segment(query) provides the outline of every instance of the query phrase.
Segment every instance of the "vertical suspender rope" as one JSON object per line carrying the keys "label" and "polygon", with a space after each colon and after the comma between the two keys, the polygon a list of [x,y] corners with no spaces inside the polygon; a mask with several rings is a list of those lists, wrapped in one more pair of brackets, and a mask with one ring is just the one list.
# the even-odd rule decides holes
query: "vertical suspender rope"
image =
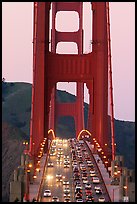
{"label": "vertical suspender rope", "polygon": [[106,6],[107,18],[107,28],[108,44],[108,62],[109,72],[110,88],[110,103],[111,119],[111,131],[112,147],[112,160],[116,159],[115,158],[115,144],[114,129],[114,112],[113,97],[113,93],[112,78],[112,72],[111,57],[111,51],[110,36],[110,28],[109,13],[109,2],[106,2]]}

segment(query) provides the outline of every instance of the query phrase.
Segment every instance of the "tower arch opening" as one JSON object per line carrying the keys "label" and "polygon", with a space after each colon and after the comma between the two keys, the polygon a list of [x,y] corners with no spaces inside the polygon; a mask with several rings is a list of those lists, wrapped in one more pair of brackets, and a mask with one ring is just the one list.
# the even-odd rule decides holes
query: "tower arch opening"
{"label": "tower arch opening", "polygon": [[[78,12],[74,11],[58,11],[56,14],[55,23],[55,27],[57,31],[62,32],[74,32],[78,31],[79,27],[79,17]],[[67,20],[67,21],[65,20],[66,18]]]}

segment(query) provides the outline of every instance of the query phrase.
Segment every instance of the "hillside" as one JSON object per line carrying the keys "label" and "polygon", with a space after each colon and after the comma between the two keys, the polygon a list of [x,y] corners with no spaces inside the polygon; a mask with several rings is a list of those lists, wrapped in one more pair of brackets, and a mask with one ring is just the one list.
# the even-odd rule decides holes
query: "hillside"
{"label": "hillside", "polygon": [[13,176],[14,169],[21,164],[20,163],[20,156],[22,153],[24,148],[22,142],[26,139],[26,135],[20,129],[13,126],[7,123],[3,122],[2,125],[2,200],[6,202],[9,196],[9,183],[11,180]]}
{"label": "hillside", "polygon": [[[22,141],[25,139],[29,140],[29,131],[31,107],[31,84],[27,83],[22,83],[18,82],[14,83],[9,83],[3,82],[2,85],[2,193],[3,201],[8,201],[9,182],[12,177],[14,169],[20,164],[20,155],[23,150]],[[125,161],[125,166],[134,170],[135,166],[135,123],[126,121],[115,120],[115,135],[117,146],[116,153],[124,155]],[[62,117],[58,122],[56,129],[56,136],[61,135],[67,138],[74,137],[75,133],[75,128],[74,119],[70,117]],[[57,91],[56,99],[60,102],[71,102],[75,101],[75,96],[64,91]],[[88,109],[88,104],[84,103],[85,108],[84,113],[85,117],[85,121],[87,121]]]}

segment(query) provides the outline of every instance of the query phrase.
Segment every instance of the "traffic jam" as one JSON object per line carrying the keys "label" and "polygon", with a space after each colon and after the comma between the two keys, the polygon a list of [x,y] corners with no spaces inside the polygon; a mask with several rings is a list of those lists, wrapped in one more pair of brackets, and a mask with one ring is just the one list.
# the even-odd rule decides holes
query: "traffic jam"
{"label": "traffic jam", "polygon": [[[56,173],[56,183],[58,183],[62,185],[63,193],[62,199],[60,199],[56,194],[56,196],[52,193],[50,189],[46,189],[45,188],[43,197],[51,197],[51,202],[109,202],[109,199],[105,190],[103,181],[102,180],[99,172],[94,160],[93,161],[91,153],[85,144],[84,140],[78,140],[74,138],[70,138],[72,139],[65,140],[68,145],[68,150],[66,155],[66,152],[62,146],[64,144],[63,139],[60,139],[58,143],[54,140],[51,147],[49,157],[55,157],[57,167],[58,166],[62,165],[62,167],[60,173]],[[66,179],[63,173],[66,168],[67,170],[71,172],[70,174],[70,178]],[[55,164],[49,160],[48,161],[47,167],[50,168],[54,168]],[[70,180],[72,181],[70,184]],[[56,145],[58,144],[59,146]]]}

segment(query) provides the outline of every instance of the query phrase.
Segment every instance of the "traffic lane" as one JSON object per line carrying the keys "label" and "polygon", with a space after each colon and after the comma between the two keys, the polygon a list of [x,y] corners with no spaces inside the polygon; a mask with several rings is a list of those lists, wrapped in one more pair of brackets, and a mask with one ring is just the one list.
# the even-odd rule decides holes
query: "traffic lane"
{"label": "traffic lane", "polygon": [[[91,185],[92,189],[92,194],[94,198],[95,202],[98,202],[98,198],[102,196],[103,195],[105,197],[106,201],[110,200],[106,198],[109,197],[105,195],[108,193],[106,193],[104,189],[105,189],[103,185],[103,182],[101,178],[100,174],[96,165],[90,151],[86,145],[85,143],[84,145],[82,146],[86,148],[86,152],[88,152],[88,154],[89,154],[92,161],[94,165],[96,173],[100,180],[100,183],[98,184],[93,184],[91,176],[89,175],[89,171],[90,169],[87,164],[86,159],[85,161],[85,158],[83,163],[85,164],[87,170],[88,176],[88,180]],[[80,170],[80,177],[81,183],[83,190],[82,189],[83,195],[82,197],[84,201],[86,200],[85,185],[84,183],[83,185],[81,172]],[[95,186],[100,186],[102,189],[103,194],[101,195],[96,194],[95,190],[94,189]],[[78,158],[77,156],[77,152],[76,155],[78,166],[79,166]],[[75,152],[76,150],[77,143],[76,146],[73,142],[73,144],[75,148]],[[81,153],[83,155],[83,159],[84,158],[84,154],[82,150]]]}
{"label": "traffic lane", "polygon": [[[56,174],[61,174],[66,177],[65,178],[66,180],[70,180],[70,186],[69,184],[70,190],[70,194],[72,199],[71,199],[73,202],[74,198],[74,189],[72,179],[72,171],[71,166],[68,168],[64,168],[64,164],[62,163],[61,165],[57,165],[57,153],[56,156],[50,156],[48,159],[48,163],[50,159],[50,161],[53,162],[54,167],[47,167],[46,169],[45,176],[46,178],[44,182],[44,184],[41,197],[42,197],[41,202],[51,202],[52,198],[48,197],[43,197],[44,191],[46,189],[50,189],[52,194],[52,196],[56,196],[59,197],[59,201],[64,201],[64,193],[63,191],[64,187],[62,183],[60,182],[56,182]],[[56,150],[61,147],[62,149],[63,147],[63,155],[69,155],[70,157],[70,150],[69,145],[64,146],[62,145],[56,145]],[[48,179],[47,178],[50,176],[52,176],[52,178]]]}

